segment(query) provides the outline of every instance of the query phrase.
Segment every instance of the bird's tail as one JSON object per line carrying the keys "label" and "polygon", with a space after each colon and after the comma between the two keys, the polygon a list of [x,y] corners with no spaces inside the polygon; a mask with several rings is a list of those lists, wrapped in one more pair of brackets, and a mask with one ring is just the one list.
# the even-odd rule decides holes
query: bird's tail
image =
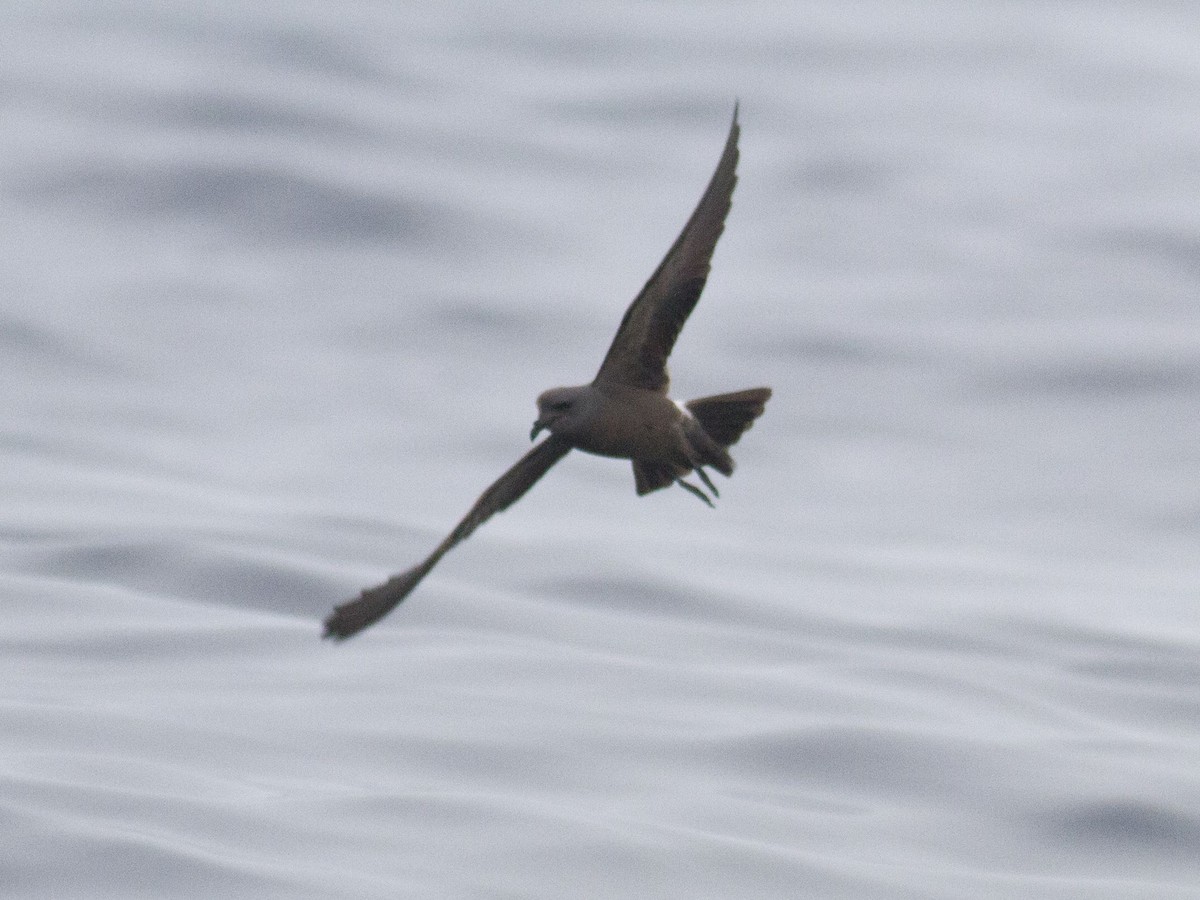
{"label": "bird's tail", "polygon": [[770,388],[755,388],[732,393],[696,399],[684,404],[692,417],[684,420],[684,430],[687,440],[688,459],[646,461],[634,459],[633,464],[637,494],[642,495],[678,483],[711,506],[711,500],[697,487],[682,479],[694,470],[715,497],[718,491],[703,470],[706,465],[729,477],[734,469],[734,461],[726,449],[734,444],[764,410],[771,393]]}
{"label": "bird's tail", "polygon": [[689,401],[685,405],[711,439],[723,449],[736,443],[744,432],[750,428],[754,420],[763,413],[767,400],[771,397],[772,389],[763,387],[701,398]]}

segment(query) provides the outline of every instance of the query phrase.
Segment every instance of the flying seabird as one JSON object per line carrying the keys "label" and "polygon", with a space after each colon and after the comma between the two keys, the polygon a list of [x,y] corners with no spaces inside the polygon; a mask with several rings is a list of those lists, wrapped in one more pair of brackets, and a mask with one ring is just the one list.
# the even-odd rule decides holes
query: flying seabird
{"label": "flying seabird", "polygon": [[537,398],[538,415],[530,436],[531,442],[544,430],[551,432],[481,495],[467,514],[423,562],[335,608],[324,622],[324,637],[341,640],[350,637],[383,617],[405,598],[444,555],[490,517],[512,505],[573,448],[593,454],[631,460],[638,496],[676,483],[712,507],[712,499],[704,489],[683,479],[693,471],[714,498],[719,495],[704,467],[731,476],[735,464],[728,451],[762,412],[772,390],[762,387],[697,399],[681,404],[668,398],[667,360],[683,326],[704,289],[714,248],[723,231],[736,181],[739,128],[736,108],[722,156],[700,202],[670,250],[627,310],[595,378],[587,385],[548,389]]}

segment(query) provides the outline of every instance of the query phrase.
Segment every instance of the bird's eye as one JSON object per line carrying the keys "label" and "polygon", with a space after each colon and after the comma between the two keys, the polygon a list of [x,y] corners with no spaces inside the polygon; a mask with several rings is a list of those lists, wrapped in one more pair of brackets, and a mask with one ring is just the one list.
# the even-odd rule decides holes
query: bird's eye
{"label": "bird's eye", "polygon": [[569,409],[571,405],[569,401],[559,401],[551,404],[551,410],[557,412],[561,412]]}

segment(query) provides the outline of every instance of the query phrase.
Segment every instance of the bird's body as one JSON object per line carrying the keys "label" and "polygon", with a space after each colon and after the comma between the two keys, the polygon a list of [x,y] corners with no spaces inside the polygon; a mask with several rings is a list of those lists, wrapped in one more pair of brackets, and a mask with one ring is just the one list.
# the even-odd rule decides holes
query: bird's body
{"label": "bird's body", "polygon": [[422,563],[336,608],[325,621],[326,637],[347,638],[381,618],[410,593],[441,557],[492,515],[510,506],[571,449],[632,461],[639,496],[676,483],[711,506],[711,496],[684,478],[694,472],[715,497],[718,492],[705,471],[706,466],[731,476],[735,464],[727,451],[762,412],[771,389],[756,388],[679,403],[668,397],[667,360],[680,331],[703,291],[716,242],[723,230],[736,180],[738,128],[736,107],[723,154],[701,200],[676,241],[626,313],[595,378],[590,384],[549,389],[537,398],[538,414],[531,435],[531,441],[544,429],[552,432],[483,493],[465,517]]}
{"label": "bird's body", "polygon": [[[666,448],[679,444],[682,439],[682,422],[689,413],[663,393],[620,384],[593,385],[553,389],[540,397],[538,423],[554,433],[570,440],[573,448],[597,455],[626,459],[654,458],[663,454]],[[571,409],[582,414],[572,417],[558,415],[549,407],[568,391],[574,398]]]}

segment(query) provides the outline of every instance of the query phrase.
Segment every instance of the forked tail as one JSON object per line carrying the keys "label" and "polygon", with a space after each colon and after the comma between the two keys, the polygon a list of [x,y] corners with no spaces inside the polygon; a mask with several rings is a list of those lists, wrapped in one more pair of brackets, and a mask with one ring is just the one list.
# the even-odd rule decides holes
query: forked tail
{"label": "forked tail", "polygon": [[750,428],[755,419],[763,413],[765,404],[772,394],[771,389],[764,387],[695,399],[686,403],[686,407],[701,425],[709,437],[721,447],[726,448],[736,443],[744,432]]}
{"label": "forked tail", "polygon": [[772,391],[768,388],[756,388],[726,394],[700,398],[684,404],[693,417],[683,422],[688,445],[688,460],[633,461],[637,494],[642,495],[677,483],[710,506],[711,498],[695,485],[684,480],[684,476],[694,471],[715,498],[719,493],[703,469],[710,466],[728,477],[734,470],[734,461],[727,451],[763,412]]}

